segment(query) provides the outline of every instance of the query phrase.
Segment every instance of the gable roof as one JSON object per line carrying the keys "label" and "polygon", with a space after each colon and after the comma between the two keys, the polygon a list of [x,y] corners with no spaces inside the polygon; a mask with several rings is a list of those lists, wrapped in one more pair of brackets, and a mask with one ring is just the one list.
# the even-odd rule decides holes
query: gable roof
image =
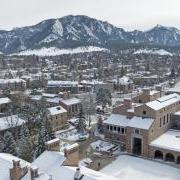
{"label": "gable roof", "polygon": [[151,126],[153,124],[154,120],[150,118],[146,118],[134,116],[134,117],[130,119],[123,115],[117,114],[112,114],[108,119],[103,122],[106,124],[113,125],[115,126],[130,127],[142,129],[148,130]]}
{"label": "gable roof", "polygon": [[167,95],[160,98],[156,100],[146,103],[145,105],[149,107],[154,110],[159,110],[163,108],[173,104],[180,101],[180,95],[179,95],[175,93],[173,94]]}

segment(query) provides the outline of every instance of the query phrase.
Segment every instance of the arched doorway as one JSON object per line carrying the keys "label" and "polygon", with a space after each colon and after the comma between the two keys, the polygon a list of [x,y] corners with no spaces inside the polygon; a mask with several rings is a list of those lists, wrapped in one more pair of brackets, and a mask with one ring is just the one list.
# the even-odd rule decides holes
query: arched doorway
{"label": "arched doorway", "polygon": [[156,150],[154,154],[154,158],[157,159],[162,159],[163,161],[163,153],[161,151],[157,150]]}
{"label": "arched doorway", "polygon": [[167,161],[171,162],[175,162],[175,159],[173,154],[169,153],[167,153],[165,159]]}
{"label": "arched doorway", "polygon": [[180,156],[178,156],[177,159],[177,164],[180,164]]}

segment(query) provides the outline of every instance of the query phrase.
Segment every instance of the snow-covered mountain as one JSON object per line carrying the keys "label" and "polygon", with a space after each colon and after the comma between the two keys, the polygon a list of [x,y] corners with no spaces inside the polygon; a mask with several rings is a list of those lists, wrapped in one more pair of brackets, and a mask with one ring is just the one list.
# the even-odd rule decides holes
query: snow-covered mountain
{"label": "snow-covered mountain", "polygon": [[0,30],[0,51],[5,54],[16,53],[27,50],[32,49],[37,49],[54,47],[62,49],[69,48],[74,48],[82,46],[93,46],[106,47],[121,44],[140,44],[161,45],[180,46],[180,32],[178,29],[161,26],[159,25],[148,31],[143,32],[135,30],[137,31],[128,32],[121,28],[116,27],[106,22],[101,21],[85,16],[74,16],[70,15],[57,19],[51,19],[43,21],[36,25],[27,27],[17,28],[10,31],[6,31]]}

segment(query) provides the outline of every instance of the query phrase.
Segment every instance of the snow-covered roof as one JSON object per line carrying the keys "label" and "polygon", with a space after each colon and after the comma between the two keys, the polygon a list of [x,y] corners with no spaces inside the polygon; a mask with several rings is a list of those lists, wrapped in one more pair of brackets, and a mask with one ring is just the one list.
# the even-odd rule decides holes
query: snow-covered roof
{"label": "snow-covered roof", "polygon": [[129,120],[126,116],[118,114],[112,114],[108,119],[103,122],[106,124],[108,124],[118,126],[126,127],[128,124],[130,120],[130,118]]}
{"label": "snow-covered roof", "polygon": [[67,146],[65,149],[69,151],[70,150],[75,149],[73,148],[78,148],[79,147],[78,143],[74,143],[74,144]]}
{"label": "snow-covered roof", "polygon": [[151,90],[150,93],[150,95],[154,95],[155,94],[160,92],[156,90]]}
{"label": "snow-covered roof", "polygon": [[46,98],[46,101],[50,103],[60,104],[59,103],[59,101],[62,99],[58,97],[54,97],[56,98]]}
{"label": "snow-covered roof", "polygon": [[170,92],[176,93],[180,93],[180,82],[179,82],[173,87],[168,89],[167,92],[172,93]]}
{"label": "snow-covered roof", "polygon": [[3,98],[0,98],[0,105],[10,103],[12,101],[7,97]]}
{"label": "snow-covered roof", "polygon": [[55,86],[62,87],[77,87],[79,83],[76,81],[48,81],[48,85],[47,83],[48,87],[52,87],[54,86],[57,87]]}
{"label": "snow-covered roof", "polygon": [[64,104],[70,106],[68,105],[79,104],[81,102],[80,99],[74,98],[71,98],[67,99],[61,99],[60,101]]}
{"label": "snow-covered roof", "polygon": [[48,145],[56,142],[60,142],[61,141],[57,138],[50,140],[45,143]]}
{"label": "snow-covered roof", "polygon": [[146,106],[150,107],[150,108],[155,110],[159,110],[163,108],[173,104],[180,101],[180,95],[179,95],[175,93],[173,94],[167,95],[160,98],[156,100],[146,103]]}
{"label": "snow-covered roof", "polygon": [[57,94],[53,94],[43,93],[42,95],[43,97],[52,98],[58,97],[58,95]]}
{"label": "snow-covered roof", "polygon": [[154,121],[153,119],[147,118],[138,117],[134,116],[134,117],[130,119],[123,115],[117,114],[112,114],[108,119],[103,122],[106,124],[113,125],[115,126],[130,127],[138,128],[143,129],[149,129]]}
{"label": "snow-covered roof", "polygon": [[46,151],[42,153],[32,164],[33,166],[37,166],[41,172],[42,171],[49,173],[47,172],[51,169],[49,168],[53,168],[53,166],[61,166],[65,160],[67,158],[65,158],[63,153],[54,151]]}
{"label": "snow-covered roof", "polygon": [[29,163],[25,161],[23,161],[23,160],[11,155],[11,154],[4,153],[0,153],[0,166],[1,164],[0,173],[0,179],[3,180],[9,180],[9,169],[13,167],[13,160],[17,161],[20,160],[20,163],[21,167],[30,166],[30,163]]}
{"label": "snow-covered roof", "polygon": [[169,165],[153,161],[146,159],[125,155],[120,155],[119,157],[100,171],[101,172],[115,177],[119,180],[179,180],[180,178],[180,170],[177,168],[170,166]]}
{"label": "snow-covered roof", "polygon": [[22,79],[16,78],[18,79],[0,79],[0,84],[14,83],[21,83],[21,82],[25,83],[26,81]]}
{"label": "snow-covered roof", "polygon": [[150,118],[147,118],[137,117],[136,116],[134,117],[129,121],[128,126],[129,127],[138,128],[148,130],[151,126],[154,121],[154,120]]}
{"label": "snow-covered roof", "polygon": [[156,139],[150,143],[150,145],[156,147],[169,150],[180,152],[180,131],[178,130],[170,130],[166,132]]}
{"label": "snow-covered roof", "polygon": [[87,85],[93,85],[102,84],[106,84],[104,82],[95,80],[90,81],[86,80],[83,80],[79,83]]}
{"label": "snow-covered roof", "polygon": [[13,115],[11,116],[5,117],[1,117],[0,120],[0,130],[3,130],[11,128],[11,127],[15,127],[20,126],[24,123],[25,123],[25,120],[24,120],[19,117],[17,116],[19,115]]}
{"label": "snow-covered roof", "polygon": [[124,76],[118,79],[117,78],[112,80],[111,81],[111,82],[118,83],[121,85],[128,85],[133,83],[133,82],[128,76]]}
{"label": "snow-covered roof", "polygon": [[[38,157],[38,158],[31,164],[36,166],[39,168],[39,172],[45,172],[50,175],[52,175],[52,179],[56,179],[73,180],[76,171],[76,167],[62,166],[64,165],[62,165],[65,160],[64,154],[60,152],[54,152],[46,151]],[[117,180],[117,179],[111,176],[106,175],[102,173],[89,169],[84,167],[80,167],[81,171],[82,174],[84,175],[83,180]]]}
{"label": "snow-covered roof", "polygon": [[51,116],[52,115],[57,115],[62,113],[66,113],[68,111],[66,110],[61,106],[54,106],[56,107],[52,107],[48,108],[48,110]]}

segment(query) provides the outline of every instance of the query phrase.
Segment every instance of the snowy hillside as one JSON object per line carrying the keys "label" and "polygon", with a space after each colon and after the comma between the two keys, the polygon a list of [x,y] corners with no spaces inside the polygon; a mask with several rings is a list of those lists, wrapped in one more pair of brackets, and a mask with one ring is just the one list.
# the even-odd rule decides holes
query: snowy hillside
{"label": "snowy hillside", "polygon": [[147,50],[149,49],[141,49],[136,51],[132,54],[151,54],[164,56],[165,55],[172,56],[173,54],[163,49],[153,50],[151,49]]}
{"label": "snowy hillside", "polygon": [[80,47],[72,49],[61,49],[54,47],[49,48],[45,48],[45,47],[40,49],[30,50],[20,52],[20,53],[14,54],[12,55],[27,56],[31,55],[44,56],[55,56],[65,54],[71,54],[87,52],[104,51],[108,51],[107,49],[103,48],[96,47],[92,46],[87,46],[89,47]]}
{"label": "snowy hillside", "polygon": [[43,21],[33,26],[18,28],[16,28],[10,31],[4,31],[0,30],[0,51],[6,54],[19,53],[17,52],[25,51],[31,49],[40,49],[44,47],[48,48],[50,47],[54,47],[62,49],[72,48],[76,48],[82,46],[91,46],[110,47],[129,44],[137,45],[140,44],[151,45],[176,46],[180,46],[180,31],[177,29],[172,27],[156,26],[148,31],[134,31],[130,32],[112,25],[111,23],[105,22],[92,18],[85,16],[76,16],[71,15],[56,19],[51,19]]}

